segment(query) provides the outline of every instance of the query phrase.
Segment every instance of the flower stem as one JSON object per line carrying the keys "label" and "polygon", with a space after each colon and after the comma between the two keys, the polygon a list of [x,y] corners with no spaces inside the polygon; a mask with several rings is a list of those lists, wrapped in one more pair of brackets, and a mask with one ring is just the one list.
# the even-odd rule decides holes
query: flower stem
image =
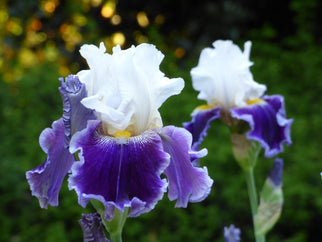
{"label": "flower stem", "polygon": [[253,168],[248,168],[250,169],[244,170],[247,185],[250,202],[251,210],[253,217],[257,212],[258,201],[257,198],[256,187],[254,179],[254,175]]}
{"label": "flower stem", "polygon": [[256,238],[256,242],[265,242],[265,236],[263,235],[258,235],[256,232],[255,220],[255,216],[257,213],[258,204],[257,193],[254,177],[253,167],[248,168],[250,169],[244,169],[245,176],[246,180],[247,186],[250,202],[251,209],[253,222],[255,238]]}
{"label": "flower stem", "polygon": [[254,176],[254,168],[257,162],[257,159],[261,148],[260,143],[249,140],[245,134],[239,134],[233,133],[231,137],[233,153],[237,162],[241,167],[244,172],[246,180],[249,197],[252,215],[254,231],[256,242],[265,242],[265,236],[259,234],[256,230],[257,226],[255,226],[255,217],[257,213],[258,207],[258,202],[257,193]]}
{"label": "flower stem", "polygon": [[114,242],[122,242],[122,232],[127,216],[127,215],[129,212],[129,207],[126,207],[123,212],[116,208],[115,207],[113,220],[109,222],[105,220],[103,220],[103,223],[110,235],[111,241]]}
{"label": "flower stem", "polygon": [[113,218],[110,222],[104,219],[104,208],[102,204],[99,201],[92,199],[91,202],[94,207],[99,214],[100,214],[102,222],[105,228],[108,232],[110,236],[111,241],[114,242],[122,242],[122,231],[130,209],[129,207],[125,207],[123,212],[115,207],[114,212]]}

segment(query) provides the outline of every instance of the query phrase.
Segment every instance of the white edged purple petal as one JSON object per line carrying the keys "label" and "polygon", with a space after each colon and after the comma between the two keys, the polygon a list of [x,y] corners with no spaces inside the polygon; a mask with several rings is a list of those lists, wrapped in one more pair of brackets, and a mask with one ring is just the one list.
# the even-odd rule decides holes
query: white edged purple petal
{"label": "white edged purple petal", "polygon": [[96,118],[92,110],[86,108],[81,104],[81,100],[87,96],[87,92],[84,84],[80,82],[77,76],[73,75],[68,75],[65,80],[65,82],[63,78],[59,78],[61,85],[59,88],[63,102],[63,118],[65,129],[65,141],[66,147],[68,147],[72,135],[76,132],[85,128],[88,120],[95,120]]}
{"label": "white edged purple petal", "polygon": [[71,153],[79,151],[80,162],[75,162],[72,168],[72,173],[69,178],[69,188],[75,190],[78,196],[78,201],[81,206],[85,207],[90,199],[95,199],[101,202],[105,207],[104,219],[110,221],[113,217],[115,207],[124,212],[124,207],[130,207],[129,217],[138,216],[143,213],[150,211],[163,196],[167,186],[167,182],[159,177],[169,163],[169,155],[163,151],[161,139],[154,131],[148,130],[137,136],[130,137],[126,140],[108,136],[102,135],[101,121],[88,121],[88,125],[86,129],[76,133],[72,138],[70,145],[70,149]]}
{"label": "white edged purple petal", "polygon": [[222,108],[218,107],[220,108],[213,108],[197,110],[192,113],[192,120],[189,122],[183,123],[184,128],[188,130],[192,135],[192,149],[195,150],[199,150],[200,145],[202,142],[205,136],[207,136],[207,131],[210,127],[210,122],[220,117],[220,111]]}
{"label": "white edged purple petal", "polygon": [[246,121],[249,125],[251,129],[247,134],[247,138],[258,141],[265,150],[265,156],[269,158],[274,156],[283,151],[283,142],[290,146],[291,142],[290,131],[291,125],[293,121],[292,119],[287,119],[285,114],[284,101],[283,97],[279,95],[274,95],[270,96],[263,96],[262,99],[263,101],[243,107],[234,108],[230,110],[232,117],[242,120]]}
{"label": "white edged purple petal", "polygon": [[[160,129],[160,136],[162,140],[164,151],[170,155],[170,163],[164,173],[167,177],[169,183],[168,188],[168,196],[171,201],[177,200],[175,207],[187,207],[188,202],[198,202],[204,200],[210,192],[213,181],[208,175],[208,172],[206,167],[201,168],[193,166],[191,159],[191,152],[192,136],[186,129],[172,126],[167,126]],[[198,152],[194,152],[193,157],[196,158],[201,158],[207,154],[206,148]]]}
{"label": "white edged purple petal", "polygon": [[39,140],[40,145],[45,153],[47,153],[47,157],[45,161],[38,167],[32,170],[26,172],[26,177],[31,189],[33,195],[37,197],[42,208],[47,208],[49,205],[54,206],[58,206],[58,195],[63,181],[66,175],[70,169],[74,161],[74,157],[65,146],[65,132],[63,119],[61,119],[54,121],[51,128],[46,128],[41,134]]}

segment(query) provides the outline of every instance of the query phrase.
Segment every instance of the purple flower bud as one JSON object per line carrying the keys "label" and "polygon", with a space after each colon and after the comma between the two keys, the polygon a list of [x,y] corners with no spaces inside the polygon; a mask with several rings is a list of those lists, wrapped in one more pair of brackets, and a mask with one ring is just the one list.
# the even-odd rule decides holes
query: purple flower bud
{"label": "purple flower bud", "polygon": [[100,217],[97,213],[93,213],[91,214],[82,214],[82,219],[79,220],[79,223],[82,229],[83,233],[83,241],[86,242],[107,242],[109,241],[104,234],[102,222]]}
{"label": "purple flower bud", "polygon": [[277,186],[281,185],[282,181],[283,165],[283,159],[279,158],[276,158],[274,162],[273,168],[270,170],[269,174],[269,178],[275,186]]}

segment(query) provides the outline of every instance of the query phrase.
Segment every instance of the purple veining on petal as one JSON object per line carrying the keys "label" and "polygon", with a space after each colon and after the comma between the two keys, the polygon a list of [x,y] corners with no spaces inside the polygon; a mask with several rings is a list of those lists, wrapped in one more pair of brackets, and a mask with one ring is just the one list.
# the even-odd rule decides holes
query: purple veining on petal
{"label": "purple veining on petal", "polygon": [[46,128],[41,134],[39,140],[40,144],[42,148],[47,154],[47,158],[41,165],[34,169],[26,172],[26,176],[32,192],[32,195],[36,196],[39,200],[41,208],[47,208],[48,204],[52,206],[58,206],[58,195],[64,178],[70,169],[74,161],[74,157],[65,146],[64,143],[65,136],[64,133],[64,124],[62,118],[52,123],[52,128]]}
{"label": "purple veining on petal", "polygon": [[280,186],[282,182],[283,165],[283,159],[279,158],[276,158],[274,162],[273,167],[270,171],[269,174],[269,179],[271,180],[275,187]]}
{"label": "purple veining on petal", "polygon": [[80,149],[80,162],[75,162],[72,168],[72,173],[69,179],[69,188],[77,191],[79,204],[85,207],[90,199],[96,199],[103,203],[105,207],[104,219],[112,220],[115,206],[123,212],[125,207],[130,207],[130,212],[128,216],[137,216],[143,213],[150,211],[163,196],[166,189],[167,184],[165,180],[161,180],[160,176],[169,163],[169,155],[163,151],[161,139],[156,133],[150,130],[146,131],[138,136],[131,137],[125,142],[109,136],[105,136],[100,133],[101,130],[100,121],[88,121],[87,128],[73,135],[70,146],[72,154]]}
{"label": "purple veining on petal", "polygon": [[107,239],[105,235],[103,225],[100,217],[97,213],[94,213],[90,214],[82,214],[82,219],[79,220],[79,223],[82,229],[83,233],[83,241],[86,242],[107,242],[111,241]]}
{"label": "purple veining on petal", "polygon": [[231,225],[227,228],[228,227],[224,227],[224,236],[225,242],[238,242],[242,239],[240,239],[241,230],[233,225]]}
{"label": "purple veining on petal", "polygon": [[271,96],[265,96],[261,98],[266,102],[254,104],[244,107],[234,108],[230,110],[232,117],[246,121],[250,126],[251,130],[247,134],[247,138],[259,141],[262,146],[265,150],[265,156],[269,158],[274,156],[283,151],[283,143],[291,145],[290,128],[293,121],[292,119],[286,119],[284,104],[284,100],[282,96],[278,95],[273,95]]}
{"label": "purple veining on petal", "polygon": [[86,108],[79,102],[85,97],[87,97],[87,93],[86,89],[85,84],[80,82],[77,76],[73,75],[67,76],[65,82],[63,78],[59,78],[61,85],[59,88],[63,102],[63,117],[65,128],[65,146],[68,147],[72,134],[85,128],[88,120],[95,120],[96,118],[92,110]]}
{"label": "purple veining on petal", "polygon": [[[191,157],[190,150],[191,152],[192,137],[190,133],[185,129],[172,126],[165,126],[160,131],[160,136],[162,140],[164,149],[170,156],[170,164],[164,172],[168,179],[169,183],[169,189],[168,196],[171,201],[177,199],[175,207],[187,207],[188,202],[199,202],[206,198],[210,192],[213,181],[208,175],[207,167],[200,168],[198,167],[194,167],[190,159]],[[193,158],[200,158],[206,155],[207,151],[204,149],[193,154]]]}
{"label": "purple veining on petal", "polygon": [[220,117],[220,111],[222,108],[218,107],[220,108],[216,108],[201,110],[199,110],[192,114],[192,120],[189,122],[183,123],[183,126],[191,133],[193,138],[192,145],[192,149],[195,150],[199,150],[199,147],[203,140],[206,135],[207,137],[207,131],[210,127],[210,123],[211,121]]}

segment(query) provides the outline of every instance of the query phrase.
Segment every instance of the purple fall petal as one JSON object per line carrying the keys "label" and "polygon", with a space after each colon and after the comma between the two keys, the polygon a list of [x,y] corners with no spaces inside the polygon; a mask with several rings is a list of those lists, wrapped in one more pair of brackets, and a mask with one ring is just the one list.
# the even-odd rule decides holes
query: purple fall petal
{"label": "purple fall petal", "polygon": [[83,233],[83,241],[86,242],[109,242],[105,235],[103,225],[100,216],[96,213],[92,213],[94,214],[82,214],[82,219],[79,220],[79,223],[82,229]]}
{"label": "purple fall petal", "polygon": [[247,106],[246,107],[234,108],[230,110],[232,117],[243,120],[249,123],[251,130],[247,134],[247,138],[259,141],[261,145],[265,150],[265,156],[269,158],[274,156],[283,151],[283,142],[290,146],[291,142],[290,133],[290,128],[293,121],[292,119],[286,119],[283,96],[278,95],[274,95],[270,96],[265,96],[261,98],[266,102],[263,102]]}
{"label": "purple fall petal", "polygon": [[219,108],[206,109],[202,110],[198,110],[194,113],[192,113],[192,120],[189,122],[183,123],[184,128],[188,130],[192,135],[193,139],[192,144],[192,149],[195,150],[199,150],[199,147],[203,140],[206,135],[207,137],[207,131],[210,127],[210,123],[211,121],[220,117],[220,110],[223,109],[219,107]]}
{"label": "purple fall petal", "polygon": [[64,143],[65,136],[64,133],[64,125],[62,118],[52,123],[52,128],[46,128],[41,134],[39,140],[40,145],[45,153],[47,153],[47,157],[45,161],[38,167],[25,173],[32,192],[32,195],[36,196],[39,200],[41,208],[47,208],[48,204],[52,206],[58,206],[58,194],[65,176],[70,169],[74,161],[74,157],[65,146]]}
{"label": "purple fall petal", "polygon": [[58,79],[62,85],[59,88],[63,102],[63,117],[65,128],[65,134],[66,136],[65,141],[66,147],[68,147],[72,134],[85,128],[88,120],[95,120],[96,118],[92,110],[86,108],[79,102],[85,97],[87,97],[87,93],[85,85],[79,81],[78,77],[74,75],[67,76],[65,82],[63,78]]}
{"label": "purple fall petal", "polygon": [[[168,179],[169,183],[169,189],[168,196],[171,201],[177,199],[175,207],[187,207],[188,202],[197,202],[201,201],[207,197],[210,191],[213,181],[208,175],[207,169],[206,167],[202,168],[194,167],[190,159],[191,157],[191,149],[192,137],[190,133],[185,129],[172,126],[166,126],[160,130],[160,134],[165,152],[169,153],[170,157],[170,164],[164,172]],[[194,152],[193,157],[196,158],[200,158],[206,155],[207,151],[204,149],[199,152]]]}
{"label": "purple fall petal", "polygon": [[136,216],[149,211],[154,208],[155,204],[163,197],[167,184],[165,180],[161,180],[160,176],[169,163],[169,155],[163,151],[161,140],[159,136],[154,132],[149,130],[138,136],[131,137],[127,140],[119,140],[113,137],[100,135],[101,128],[100,121],[89,121],[87,128],[82,131],[76,133],[72,138],[70,148],[72,153],[80,150],[80,162],[75,162],[72,168],[72,174],[69,179],[69,189],[75,189],[78,195],[79,204],[85,207],[90,199],[96,199],[103,203],[105,207],[105,211],[104,218],[110,221],[113,217],[114,207],[124,211],[124,207],[130,207],[130,212],[128,216]]}

